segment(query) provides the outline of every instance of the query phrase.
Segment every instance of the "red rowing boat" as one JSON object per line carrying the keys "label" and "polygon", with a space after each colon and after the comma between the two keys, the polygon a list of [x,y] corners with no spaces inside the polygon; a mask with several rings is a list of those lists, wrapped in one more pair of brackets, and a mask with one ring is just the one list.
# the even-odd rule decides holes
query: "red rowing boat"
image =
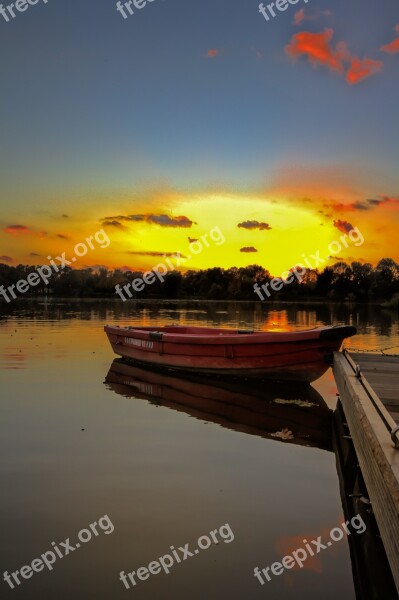
{"label": "red rowing boat", "polygon": [[201,327],[170,326],[160,327],[123,327],[106,325],[104,329],[115,353],[138,364],[200,374],[311,382],[319,378],[332,363],[332,352],[339,350],[344,339],[355,334],[356,328],[349,326],[324,327],[307,330],[284,332],[261,332]]}

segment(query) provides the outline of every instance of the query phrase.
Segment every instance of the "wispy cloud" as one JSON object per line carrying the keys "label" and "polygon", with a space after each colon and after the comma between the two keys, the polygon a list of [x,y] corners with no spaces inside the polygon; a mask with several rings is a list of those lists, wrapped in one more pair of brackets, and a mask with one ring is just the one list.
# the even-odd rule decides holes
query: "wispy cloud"
{"label": "wispy cloud", "polygon": [[3,255],[1,256],[0,257],[0,261],[2,261],[6,263],[10,263],[13,262],[13,258],[7,255]]}
{"label": "wispy cloud", "polygon": [[323,209],[319,210],[320,213],[329,218],[338,213],[343,213],[361,211],[367,211],[372,210],[384,204],[395,204],[399,203],[399,198],[383,195],[382,195],[375,199],[368,199],[347,203],[332,201],[323,203]]}
{"label": "wispy cloud", "polygon": [[[389,43],[381,47],[380,49],[384,52],[391,54],[395,54],[399,52],[399,36]],[[394,30],[399,33],[399,24],[395,26]]]}
{"label": "wispy cloud", "polygon": [[263,58],[263,55],[260,50],[259,50],[255,47],[251,47],[251,51],[255,54],[256,58],[260,60],[261,59]]}
{"label": "wispy cloud", "polygon": [[295,25],[300,25],[304,21],[314,21],[321,17],[330,17],[334,15],[330,10],[326,10],[312,9],[308,8],[305,13],[305,8],[301,8],[295,13],[293,23]]}
{"label": "wispy cloud", "polygon": [[6,227],[5,227],[4,231],[12,235],[17,235],[29,233],[30,231],[29,227],[19,224],[13,224],[15,225],[10,225]]}
{"label": "wispy cloud", "polygon": [[217,49],[209,49],[206,53],[206,57],[209,58],[214,58],[219,55],[220,51]]}
{"label": "wispy cloud", "polygon": [[294,25],[298,25],[302,23],[305,18],[305,12],[304,8],[302,8],[296,12],[294,16],[294,20],[293,23]]}
{"label": "wispy cloud", "polygon": [[141,256],[162,257],[175,257],[177,256],[182,258],[186,258],[183,254],[177,251],[175,252],[171,252],[149,251],[129,251],[128,254],[132,255]]}

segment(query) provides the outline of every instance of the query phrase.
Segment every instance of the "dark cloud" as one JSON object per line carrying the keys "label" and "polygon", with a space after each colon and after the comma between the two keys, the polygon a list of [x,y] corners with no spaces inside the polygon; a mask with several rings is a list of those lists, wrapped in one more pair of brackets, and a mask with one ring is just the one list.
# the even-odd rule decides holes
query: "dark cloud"
{"label": "dark cloud", "polygon": [[148,251],[130,251],[127,253],[131,255],[142,256],[163,257],[174,257],[178,256],[182,258],[186,258],[182,253],[175,251],[177,252],[170,252]]}
{"label": "dark cloud", "polygon": [[350,232],[353,228],[353,227],[349,222],[338,219],[333,221],[333,225],[340,231],[344,233],[346,233]]}
{"label": "dark cloud", "polygon": [[240,248],[240,252],[247,253],[259,252],[258,251],[255,247],[251,246],[253,247],[246,247]]}
{"label": "dark cloud", "polygon": [[370,208],[370,206],[366,200],[366,202],[358,201],[354,203],[353,204],[353,210],[369,210]]}
{"label": "dark cloud", "polygon": [[370,206],[379,206],[385,204],[395,204],[399,203],[399,198],[397,197],[385,196],[387,195],[382,195],[377,199],[368,199],[367,202]]}
{"label": "dark cloud", "polygon": [[394,204],[399,202],[399,198],[383,195],[376,199],[367,199],[362,201],[358,201],[350,203],[345,203],[333,201],[322,204],[327,211],[319,210],[319,212],[328,218],[332,218],[333,215],[337,213],[361,211],[367,211],[385,204]]}
{"label": "dark cloud", "polygon": [[148,222],[160,225],[166,227],[180,227],[187,228],[192,226],[193,222],[185,216],[171,217],[167,215],[149,215],[147,219]]}
{"label": "dark cloud", "polygon": [[7,262],[5,263],[9,263],[13,262],[13,258],[9,256],[5,255],[1,255],[3,256],[0,256],[0,261]]}
{"label": "dark cloud", "polygon": [[60,215],[63,217],[61,218],[69,218],[69,215],[65,214]]}
{"label": "dark cloud", "polygon": [[113,227],[121,229],[126,229],[126,227],[116,219],[106,219],[102,221],[102,226],[107,227]]}
{"label": "dark cloud", "polygon": [[[190,228],[194,222],[185,216],[170,217],[169,215],[163,214],[159,215],[151,214],[135,214],[133,215],[121,215],[106,217],[102,222],[103,225],[122,221],[129,222],[145,222],[159,225],[163,227],[173,227]],[[117,224],[112,226],[118,226]]]}
{"label": "dark cloud", "polygon": [[34,257],[40,257],[40,254],[33,252],[32,251],[29,255],[29,256]]}
{"label": "dark cloud", "polygon": [[256,220],[249,220],[241,222],[237,226],[238,228],[242,228],[250,230],[258,229],[261,230],[268,230],[272,229],[270,225],[269,224],[264,222],[260,222]]}
{"label": "dark cloud", "polygon": [[63,234],[57,234],[57,236],[59,239],[68,240],[70,239],[70,237]]}
{"label": "dark cloud", "polygon": [[187,238],[189,242],[189,243],[193,243],[198,241],[198,238],[193,238],[189,237]]}

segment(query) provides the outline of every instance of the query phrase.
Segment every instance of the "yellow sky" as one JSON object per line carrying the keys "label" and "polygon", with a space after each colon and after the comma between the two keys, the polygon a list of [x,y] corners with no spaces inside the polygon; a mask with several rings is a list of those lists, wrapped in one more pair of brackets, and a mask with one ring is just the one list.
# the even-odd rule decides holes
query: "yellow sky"
{"label": "yellow sky", "polygon": [[[163,260],[162,254],[178,252],[191,257],[180,268],[238,267],[256,263],[263,266],[276,275],[307,258],[316,266],[311,256],[317,254],[327,262],[319,262],[319,269],[339,259],[368,261],[375,264],[382,257],[399,258],[399,246],[397,238],[398,205],[395,200],[380,200],[361,208],[349,197],[347,201],[327,200],[319,197],[294,200],[281,192],[249,194],[207,190],[201,193],[158,192],[144,195],[135,194],[133,199],[125,196],[119,201],[100,198],[98,203],[83,208],[75,202],[62,205],[59,213],[49,211],[38,218],[37,214],[15,217],[2,223],[0,236],[2,261],[11,264],[41,264],[47,262],[47,256],[57,256],[64,252],[67,258],[73,257],[76,244],[103,228],[111,243],[101,248],[93,239],[94,249],[88,249],[86,255],[77,258],[73,266],[80,268],[87,265],[104,265],[111,268],[129,267],[141,270],[150,269]],[[339,240],[351,226],[359,229],[365,243],[359,243],[359,235],[354,242],[347,238],[345,243]],[[162,220],[175,221],[180,216],[190,227],[170,226]],[[194,248],[195,254],[191,251],[189,238],[201,240]],[[209,247],[200,238],[208,233]],[[332,254],[338,259],[327,259]],[[212,241],[210,231],[214,232]]]}

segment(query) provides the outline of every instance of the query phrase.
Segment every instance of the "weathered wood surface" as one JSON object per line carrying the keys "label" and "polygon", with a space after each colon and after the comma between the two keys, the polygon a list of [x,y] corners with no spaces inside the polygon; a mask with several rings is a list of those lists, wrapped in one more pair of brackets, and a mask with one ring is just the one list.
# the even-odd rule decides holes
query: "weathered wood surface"
{"label": "weathered wood surface", "polygon": [[[334,363],[333,370],[345,415],[374,512],[398,592],[399,592],[399,449],[394,448],[386,423],[393,429],[397,425],[373,390],[369,389],[373,401],[369,396],[351,368],[349,360],[341,353],[334,353]],[[368,384],[365,380],[366,389]]]}
{"label": "weathered wood surface", "polygon": [[368,353],[349,353],[355,363],[360,365],[362,371],[373,389],[396,422],[399,423],[399,357],[387,356]]}

